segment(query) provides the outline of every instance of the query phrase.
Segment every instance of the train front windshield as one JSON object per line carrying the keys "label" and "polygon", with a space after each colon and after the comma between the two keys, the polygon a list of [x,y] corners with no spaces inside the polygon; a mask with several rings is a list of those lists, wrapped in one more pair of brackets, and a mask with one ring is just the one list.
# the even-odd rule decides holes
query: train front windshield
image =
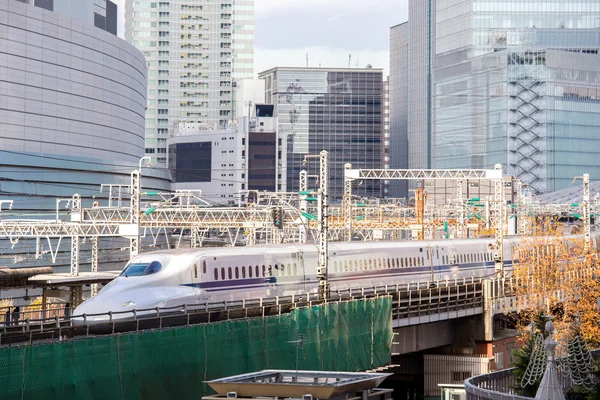
{"label": "train front windshield", "polygon": [[122,272],[120,276],[129,277],[144,276],[153,274],[159,272],[162,268],[161,262],[155,261],[151,263],[133,263],[128,265]]}

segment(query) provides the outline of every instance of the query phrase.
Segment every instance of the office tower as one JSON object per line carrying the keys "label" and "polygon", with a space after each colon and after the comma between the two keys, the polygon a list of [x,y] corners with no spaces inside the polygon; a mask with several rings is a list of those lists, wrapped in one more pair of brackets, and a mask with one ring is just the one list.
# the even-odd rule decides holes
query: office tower
{"label": "office tower", "polygon": [[[382,114],[383,76],[382,70],[367,68],[294,68],[278,67],[260,73],[259,78],[265,79],[266,102],[274,104],[278,127],[278,190],[293,192],[299,189],[299,174],[302,169],[307,169],[310,175],[318,174],[318,162],[312,161],[303,167],[304,155],[318,155],[323,149],[329,152],[329,190],[331,201],[338,201],[343,197],[344,173],[344,163],[352,163],[353,168],[381,168],[381,150],[383,130]],[[373,180],[355,183],[353,190],[358,196],[381,197],[381,182]]]}
{"label": "office tower", "polygon": [[[389,134],[390,138],[389,153],[389,165],[391,169],[407,169],[409,156],[408,145],[408,83],[408,22],[390,28],[390,64],[389,89]],[[408,181],[397,180],[389,182],[389,197],[398,198],[408,196]]]}
{"label": "office tower", "polygon": [[126,0],[126,38],[144,54],[148,63],[148,107],[146,113],[146,153],[164,167],[166,160],[166,140],[176,123],[190,123],[213,129],[226,129],[235,119],[235,85],[237,80],[253,77],[254,59],[253,47],[254,37],[254,0],[209,0],[200,2],[188,0],[140,1]]}
{"label": "office tower", "polygon": [[[410,152],[426,139],[430,141],[429,151],[431,166],[437,168],[490,168],[497,163],[503,164],[506,172],[520,178],[536,193],[558,190],[570,186],[574,176],[586,173],[600,177],[600,165],[597,161],[600,103],[600,3],[595,1],[552,3],[529,0],[475,1],[453,0],[437,4],[428,0],[414,0],[409,7],[409,42],[408,79],[409,119],[408,134]],[[417,80],[412,72],[417,64],[431,66],[429,106],[428,131],[413,126],[415,106],[419,109],[422,100],[410,87]],[[430,10],[429,24],[423,24],[423,14],[412,10]],[[429,47],[420,54],[424,38],[428,38]]]}

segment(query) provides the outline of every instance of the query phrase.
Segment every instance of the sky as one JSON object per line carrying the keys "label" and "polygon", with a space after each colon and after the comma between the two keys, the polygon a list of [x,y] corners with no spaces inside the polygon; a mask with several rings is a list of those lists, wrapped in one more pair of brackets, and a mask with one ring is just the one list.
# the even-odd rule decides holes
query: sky
{"label": "sky", "polygon": [[[308,52],[308,66],[319,67],[347,67],[351,53],[350,65],[364,67],[369,63],[375,68],[383,68],[386,75],[389,68],[389,27],[408,20],[408,0],[255,0],[255,74],[276,66],[305,66]],[[125,0],[117,0],[122,23]],[[122,25],[118,35],[123,36]]]}

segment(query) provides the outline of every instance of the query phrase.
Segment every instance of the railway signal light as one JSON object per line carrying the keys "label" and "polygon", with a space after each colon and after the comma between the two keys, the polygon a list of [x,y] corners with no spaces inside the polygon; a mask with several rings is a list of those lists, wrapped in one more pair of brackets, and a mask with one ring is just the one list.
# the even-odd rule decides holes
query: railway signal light
{"label": "railway signal light", "polygon": [[278,207],[273,209],[272,212],[273,225],[279,229],[283,229],[283,208]]}

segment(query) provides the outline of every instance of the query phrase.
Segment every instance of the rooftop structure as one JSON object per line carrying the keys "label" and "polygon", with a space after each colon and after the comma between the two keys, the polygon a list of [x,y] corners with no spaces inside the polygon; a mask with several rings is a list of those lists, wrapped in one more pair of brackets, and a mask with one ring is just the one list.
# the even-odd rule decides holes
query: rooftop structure
{"label": "rooftop structure", "polygon": [[[347,394],[353,394],[374,389],[386,378],[392,374],[378,373],[328,372],[318,371],[264,370],[257,372],[239,375],[214,380],[206,382],[220,395],[229,398],[247,397],[251,398],[267,396],[281,398],[318,399],[329,399],[348,398]],[[388,394],[390,397],[376,397],[379,398],[391,398],[392,390],[381,390],[380,395]],[[222,397],[209,396],[202,399],[217,399]]]}

